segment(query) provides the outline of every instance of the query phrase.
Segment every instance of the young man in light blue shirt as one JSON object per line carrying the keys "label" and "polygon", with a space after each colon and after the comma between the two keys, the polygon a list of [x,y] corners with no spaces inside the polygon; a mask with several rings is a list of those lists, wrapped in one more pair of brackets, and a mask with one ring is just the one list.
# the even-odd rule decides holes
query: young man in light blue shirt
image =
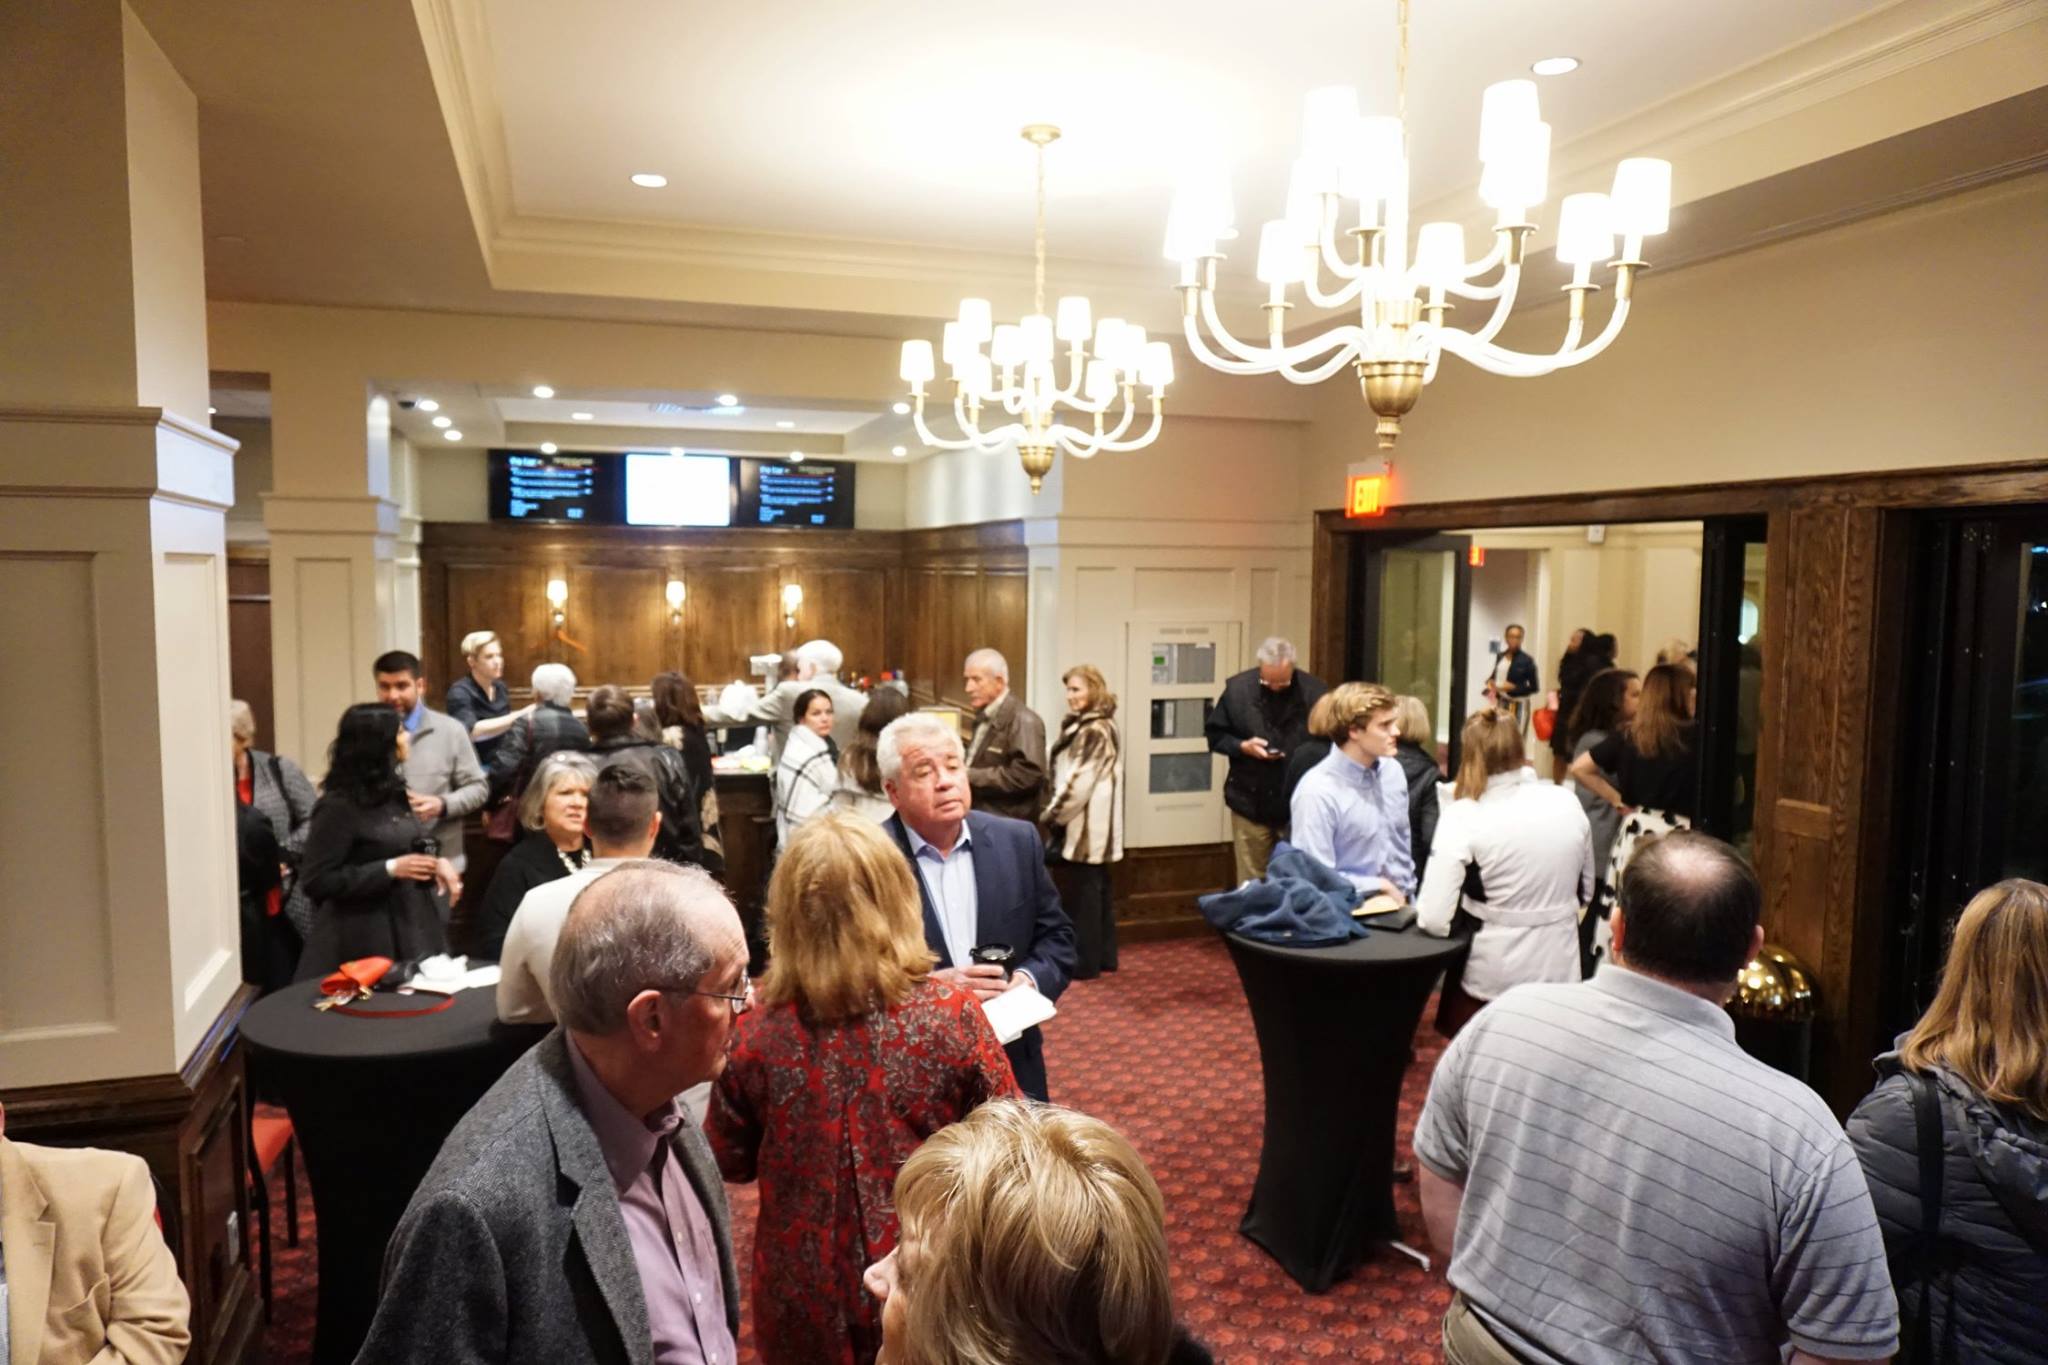
{"label": "young man in light blue shirt", "polygon": [[1342,874],[1367,896],[1386,894],[1405,904],[1416,890],[1405,774],[1394,755],[1400,732],[1395,695],[1379,684],[1344,683],[1329,694],[1331,753],[1303,777],[1291,801],[1291,844]]}

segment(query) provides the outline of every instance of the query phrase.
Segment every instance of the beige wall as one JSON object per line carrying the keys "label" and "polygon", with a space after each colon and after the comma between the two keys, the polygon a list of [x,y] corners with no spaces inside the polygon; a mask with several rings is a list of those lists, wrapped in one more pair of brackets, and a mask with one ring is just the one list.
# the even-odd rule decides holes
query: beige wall
{"label": "beige wall", "polygon": [[226,537],[231,542],[261,542],[269,536],[264,524],[263,499],[272,487],[270,422],[260,419],[214,418],[212,424],[214,429],[240,443],[234,457],[234,504],[227,514]]}
{"label": "beige wall", "polygon": [[194,422],[204,423],[207,412],[206,314],[200,192],[197,100],[137,18],[123,5],[121,9],[125,58],[128,212],[131,229],[137,404],[164,408]]}
{"label": "beige wall", "polygon": [[[2048,377],[2043,376],[2042,319],[2048,316],[2048,175],[2036,175],[1951,199],[1641,281],[1635,313],[1611,351],[1576,370],[1537,379],[1496,378],[1450,358],[1408,419],[1397,455],[1395,497],[1409,503],[2048,458]],[[1319,388],[1302,509],[1338,506],[1346,464],[1375,456],[1369,415],[1353,382],[1332,380]],[[1551,350],[1563,316],[1553,307],[1509,331],[1510,343]]]}

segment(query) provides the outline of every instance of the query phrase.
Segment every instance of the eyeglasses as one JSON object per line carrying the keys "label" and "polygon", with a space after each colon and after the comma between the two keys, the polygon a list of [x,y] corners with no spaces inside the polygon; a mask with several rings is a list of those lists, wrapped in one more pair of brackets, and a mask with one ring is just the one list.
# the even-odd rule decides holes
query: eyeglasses
{"label": "eyeglasses", "polygon": [[747,1012],[754,1005],[754,989],[752,981],[747,981],[739,993],[726,993],[672,985],[656,984],[647,988],[668,993],[680,993],[707,997],[727,1001],[734,1016]]}

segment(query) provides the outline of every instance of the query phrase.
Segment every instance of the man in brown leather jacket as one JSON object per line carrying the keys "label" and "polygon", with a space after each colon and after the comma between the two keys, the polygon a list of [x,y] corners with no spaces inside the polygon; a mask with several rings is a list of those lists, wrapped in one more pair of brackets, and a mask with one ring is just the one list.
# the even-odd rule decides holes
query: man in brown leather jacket
{"label": "man in brown leather jacket", "polygon": [[969,655],[964,666],[964,688],[976,711],[976,725],[967,750],[968,775],[974,809],[1035,823],[1042,803],[1047,776],[1045,727],[1043,721],[1010,690],[1007,660],[995,649],[982,648]]}

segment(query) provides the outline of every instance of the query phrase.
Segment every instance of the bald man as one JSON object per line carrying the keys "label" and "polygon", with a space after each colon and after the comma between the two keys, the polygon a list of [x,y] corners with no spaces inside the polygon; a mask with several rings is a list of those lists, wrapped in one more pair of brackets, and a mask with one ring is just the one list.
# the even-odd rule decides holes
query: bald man
{"label": "bald man", "polygon": [[739,1317],[738,1292],[723,1185],[703,1135],[676,1101],[679,1092],[713,1080],[722,1069],[733,1021],[750,1003],[745,937],[731,903],[708,873],[660,861],[636,859],[605,874],[577,895],[555,945],[549,992],[560,1027],[512,1067],[457,1126],[413,1199],[388,1248],[382,1301],[357,1362],[492,1362],[572,1365],[630,1359],[733,1365]]}

